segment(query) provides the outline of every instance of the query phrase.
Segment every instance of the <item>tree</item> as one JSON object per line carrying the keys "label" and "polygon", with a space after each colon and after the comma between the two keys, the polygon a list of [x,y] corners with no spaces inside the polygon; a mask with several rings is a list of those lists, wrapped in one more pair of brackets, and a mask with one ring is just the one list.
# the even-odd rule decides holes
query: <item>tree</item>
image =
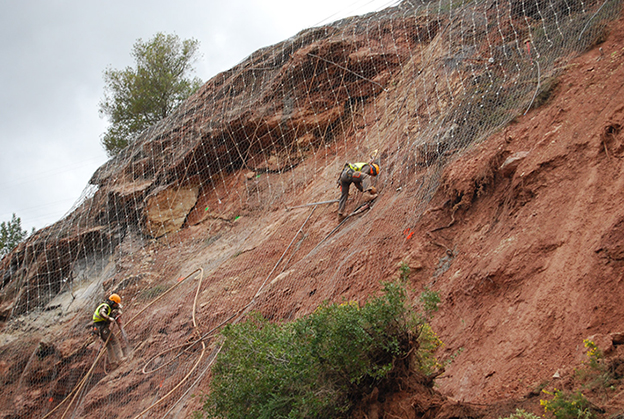
{"label": "tree", "polygon": [[23,240],[28,236],[28,231],[22,230],[21,223],[21,219],[13,213],[11,221],[5,222],[4,221],[0,223],[0,258],[2,258],[9,253]]}
{"label": "tree", "polygon": [[197,58],[199,42],[193,39],[182,40],[176,35],[169,35],[158,33],[146,43],[139,38],[135,43],[131,53],[136,63],[136,68],[128,67],[122,70],[116,70],[109,68],[104,72],[105,94],[99,105],[100,117],[107,117],[111,125],[103,135],[101,141],[109,156],[114,156],[136,139],[141,132],[167,116],[202,85],[200,78],[190,78],[188,74],[194,71],[193,64]]}

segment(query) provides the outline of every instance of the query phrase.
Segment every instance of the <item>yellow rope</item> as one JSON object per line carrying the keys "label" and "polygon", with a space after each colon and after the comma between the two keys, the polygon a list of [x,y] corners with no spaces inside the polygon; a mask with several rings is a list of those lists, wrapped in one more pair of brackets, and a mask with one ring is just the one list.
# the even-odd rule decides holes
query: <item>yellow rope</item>
{"label": "yellow rope", "polygon": [[[45,419],[53,413],[64,404],[64,402],[68,400],[73,394],[78,392],[78,390],[82,388],[88,377],[99,360],[103,353],[107,343],[111,336],[110,334],[105,343],[88,372],[87,373],[67,396],[52,410],[45,415],[42,419]],[[75,399],[75,394],[70,404],[62,416],[64,417],[68,410],[71,405]]]}
{"label": "yellow rope", "polygon": [[[237,323],[248,311],[255,303],[257,298],[260,294],[271,276],[293,243],[296,238],[302,231],[316,209],[318,205],[315,205],[303,224],[298,230],[291,242],[251,300],[234,314],[207,333],[195,341],[187,344],[180,345],[162,352],[149,360],[144,366],[142,372],[146,375],[145,368],[157,357],[174,349],[190,345],[184,352],[200,341],[202,344],[202,351],[198,359],[195,364],[189,372],[177,385],[164,396],[137,415],[134,419],[137,419],[162,402],[181,386],[191,375],[202,360],[206,350],[206,345],[204,340],[213,337],[215,331],[234,318],[234,323]],[[201,272],[201,274],[194,301],[192,315],[194,328],[198,330],[195,316],[197,300],[203,279],[203,268],[200,267],[192,272],[180,281],[147,305],[126,322],[126,325],[133,321],[148,308],[198,272]],[[45,419],[58,409],[73,393],[73,398],[61,418],[63,419],[69,410],[75,399],[78,393],[82,388],[102,355],[111,336],[110,335],[88,372],[62,402],[41,419]],[[157,371],[165,366],[170,364],[173,360],[155,370],[148,372],[151,373]],[[210,366],[214,360],[213,358],[209,365]],[[220,351],[221,347],[219,347],[217,353]]]}
{"label": "yellow rope", "polygon": [[[102,356],[107,345],[113,333],[110,334],[89,370],[85,375],[69,394],[53,409],[41,418],[46,419],[58,409],[71,397],[72,397],[71,401],[61,418],[63,419],[76,399],[77,395],[83,387],[98,362]],[[147,305],[129,320],[126,325],[130,323],[134,320],[149,307],[158,301],[174,289],[183,283],[189,278],[198,272],[202,273],[200,280],[200,285],[203,278],[203,268],[200,267],[192,272],[176,284],[169,288],[169,289]],[[193,320],[195,321],[194,317],[195,315],[193,312]]]}
{"label": "yellow rope", "polygon": [[[192,368],[182,380],[164,396],[160,399],[145,409],[134,418],[135,419],[140,417],[161,403],[175,391],[187,380],[197,367],[201,361],[204,355],[206,350],[206,345],[202,340],[202,351],[194,366]],[[193,308],[192,313],[193,324],[196,331],[198,328],[195,315],[198,296],[202,284],[203,278],[203,269],[199,268],[202,274],[199,281],[194,300]]]}

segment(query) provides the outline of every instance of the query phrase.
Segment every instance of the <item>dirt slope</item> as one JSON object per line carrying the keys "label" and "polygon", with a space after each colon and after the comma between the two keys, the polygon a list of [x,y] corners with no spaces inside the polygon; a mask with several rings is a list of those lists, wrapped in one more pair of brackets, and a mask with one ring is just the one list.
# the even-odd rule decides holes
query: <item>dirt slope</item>
{"label": "dirt slope", "polygon": [[[454,259],[448,271],[434,283],[445,296],[443,309],[435,323],[450,351],[459,347],[466,348],[440,383],[442,390],[460,399],[484,403],[505,398],[523,396],[559,371],[560,375],[569,374],[584,356],[583,339],[595,335],[606,351],[614,348],[598,336],[624,331],[622,252],[623,201],[624,113],[624,30],[620,19],[605,43],[573,61],[554,89],[546,106],[530,112],[453,164],[446,173],[442,192],[436,201],[445,208],[438,215],[422,218],[423,226],[437,227],[454,218],[452,226],[432,234],[454,252]],[[523,156],[512,174],[498,169],[507,157]]]}
{"label": "dirt slope", "polygon": [[[441,359],[459,353],[437,381],[436,391],[426,394],[404,391],[359,408],[363,415],[383,417],[494,417],[511,413],[517,405],[540,414],[540,388],[577,388],[575,371],[585,359],[583,339],[590,337],[614,360],[623,357],[619,332],[623,332],[624,258],[624,18],[610,24],[606,41],[569,63],[544,103],[474,147],[446,167],[439,187],[423,216],[414,216],[413,191],[424,171],[401,185],[378,179],[381,192],[371,210],[348,220],[331,237],[327,235],[338,225],[334,206],[285,210],[285,206],[336,198],[335,176],[343,162],[340,142],[302,162],[295,173],[315,173],[314,180],[303,186],[300,196],[285,192],[261,210],[205,195],[183,229],[161,240],[149,240],[132,230],[121,240],[115,258],[116,272],[104,282],[104,288],[123,287],[128,334],[135,347],[134,358],[111,373],[100,366],[94,370],[90,390],[81,395],[74,417],[134,417],[171,390],[181,403],[165,402],[155,411],[162,416],[171,409],[174,417],[189,417],[201,402],[174,388],[188,373],[199,380],[191,391],[196,395],[209,390],[209,381],[190,368],[201,353],[203,369],[212,352],[197,345],[166,373],[142,374],[142,370],[163,365],[172,355],[163,351],[209,332],[254,301],[254,309],[273,319],[292,319],[310,312],[324,300],[363,300],[380,289],[379,281],[395,278],[400,261],[407,261],[412,269],[411,284],[417,292],[426,286],[441,293],[442,302],[432,324],[445,345],[440,352]],[[0,363],[5,398],[0,410],[5,418],[40,417],[63,400],[91,365],[99,346],[89,342],[83,326],[87,308],[59,316],[52,308],[47,313],[61,324],[46,328],[30,324],[29,338],[15,338],[5,330]],[[280,174],[266,173],[259,179],[238,171],[223,181],[231,186],[267,194],[272,185],[280,185]],[[619,384],[604,394],[588,394],[609,415],[624,412],[624,387]],[[203,269],[202,280],[176,281],[199,267]],[[163,299],[149,306],[165,287],[182,284]],[[200,212],[205,208],[215,208],[208,217]],[[197,305],[192,304],[199,285]]]}

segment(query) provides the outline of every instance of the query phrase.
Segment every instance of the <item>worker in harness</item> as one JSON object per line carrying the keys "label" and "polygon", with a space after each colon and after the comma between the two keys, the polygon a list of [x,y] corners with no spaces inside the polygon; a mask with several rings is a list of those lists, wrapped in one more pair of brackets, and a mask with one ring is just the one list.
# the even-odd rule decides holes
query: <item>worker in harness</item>
{"label": "worker in harness", "polygon": [[99,336],[104,343],[108,341],[107,348],[107,352],[110,364],[114,367],[121,362],[124,355],[119,341],[111,329],[111,323],[114,322],[121,328],[116,320],[121,314],[121,297],[117,294],[112,294],[109,298],[97,307],[93,315],[94,330]]}
{"label": "worker in harness", "polygon": [[[365,176],[377,176],[381,170],[376,163],[348,163],[345,164],[338,180],[341,190],[341,196],[339,201],[338,216],[340,217],[344,217],[344,211],[349,192],[350,186],[352,182],[361,193],[365,191],[363,183]],[[365,190],[369,192],[373,199],[377,196],[376,189],[370,186]]]}

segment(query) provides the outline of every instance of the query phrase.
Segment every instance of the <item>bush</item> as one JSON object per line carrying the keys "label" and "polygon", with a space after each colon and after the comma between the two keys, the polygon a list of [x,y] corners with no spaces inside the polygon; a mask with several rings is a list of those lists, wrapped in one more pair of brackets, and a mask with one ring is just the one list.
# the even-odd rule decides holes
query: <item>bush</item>
{"label": "bush", "polygon": [[426,286],[423,292],[420,297],[420,301],[423,307],[424,312],[426,317],[429,318],[438,310],[438,305],[440,302],[440,298],[438,292],[429,290]]}
{"label": "bush", "polygon": [[581,392],[569,393],[565,393],[555,388],[554,392],[543,390],[542,391],[546,394],[553,396],[552,400],[540,400],[540,404],[543,406],[546,413],[550,413],[557,419],[591,419],[595,416],[590,407],[590,403]]}
{"label": "bush", "polygon": [[605,357],[602,352],[594,342],[586,338],[583,342],[584,346],[587,350],[586,355],[588,359],[587,359],[586,363],[590,368],[600,370],[604,368],[601,364],[601,360]]}
{"label": "bush", "polygon": [[598,389],[613,388],[614,378],[612,372],[605,363],[604,354],[593,341],[587,339],[583,341],[583,343],[586,349],[586,359],[583,363],[583,366],[575,370],[575,374],[583,383],[583,387],[591,389]]}
{"label": "bush", "polygon": [[406,291],[401,281],[384,284],[384,295],[371,300],[362,307],[352,301],[339,304],[324,304],[311,314],[293,322],[280,324],[270,323],[258,314],[240,324],[227,326],[222,333],[226,339],[221,352],[213,367],[212,391],[205,400],[204,410],[209,417],[230,418],[334,418],[345,417],[356,400],[376,386],[381,385],[401,365],[407,365],[406,359],[414,345],[427,348],[417,352],[422,370],[429,372],[437,362],[433,360],[432,353],[437,345],[427,340],[440,341],[423,320],[424,316],[414,316],[406,304]]}
{"label": "bush", "polygon": [[168,116],[202,85],[202,81],[197,77],[191,78],[190,74],[194,71],[193,64],[197,57],[199,42],[193,39],[181,40],[176,34],[170,35],[159,32],[147,42],[139,38],[133,46],[132,52],[135,62],[135,67],[127,67],[121,70],[109,68],[104,72],[105,94],[99,106],[100,115],[108,118],[111,124],[102,137],[102,143],[109,157],[115,156],[129,144],[137,139],[141,132]]}

